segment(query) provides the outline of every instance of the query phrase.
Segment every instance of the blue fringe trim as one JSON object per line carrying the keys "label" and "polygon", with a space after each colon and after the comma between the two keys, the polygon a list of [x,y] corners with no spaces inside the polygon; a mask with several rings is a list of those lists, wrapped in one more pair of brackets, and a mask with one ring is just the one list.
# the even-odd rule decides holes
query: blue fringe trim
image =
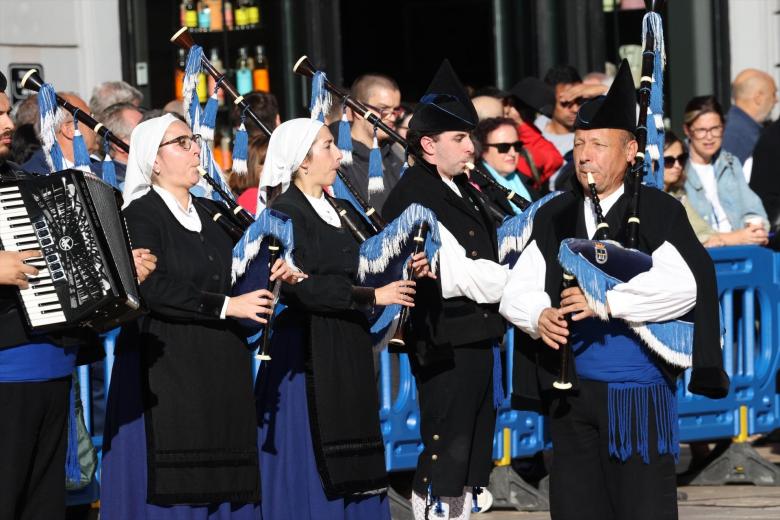
{"label": "blue fringe trim", "polygon": [[676,396],[666,383],[646,385],[631,383],[608,383],[609,455],[626,462],[635,453],[641,456],[644,463],[649,463],[649,402],[653,400],[658,441],[657,450],[659,454],[672,454],[677,462],[679,455],[679,450]]}
{"label": "blue fringe trim", "polygon": [[44,83],[40,89],[38,95],[38,101],[40,124],[40,136],[42,141],[42,145],[51,172],[59,171],[64,169],[64,159],[62,151],[57,141],[54,127],[57,115],[58,107],[56,99],[56,92],[50,84]]}
{"label": "blue fringe trim", "polygon": [[499,261],[504,264],[513,267],[531,236],[533,229],[533,221],[538,210],[545,204],[554,198],[564,193],[557,191],[548,194],[533,203],[524,211],[519,215],[506,219],[502,225],[497,230]]}
{"label": "blue fringe trim", "polygon": [[312,88],[311,99],[309,107],[311,114],[311,118],[324,122],[326,116],[330,110],[331,104],[331,97],[330,92],[326,89],[324,85],[326,78],[325,72],[320,71],[316,71],[312,80]]}
{"label": "blue fringe trim", "polygon": [[493,372],[492,376],[493,388],[493,405],[495,409],[499,409],[505,400],[506,398],[503,383],[503,374],[500,347],[497,343],[492,347],[493,365]]}
{"label": "blue fringe trim", "polygon": [[69,396],[68,425],[68,437],[65,467],[66,479],[74,484],[79,484],[81,477],[81,469],[78,456],[78,433],[75,406],[76,393],[75,384],[75,377],[71,376],[71,386]]}
{"label": "blue fringe trim", "polygon": [[346,165],[350,165],[352,161],[353,145],[351,137],[351,127],[346,115],[346,105],[345,105],[342,112],[342,116],[338,126],[338,131],[337,146],[342,152],[343,156],[341,164]]}
{"label": "blue fringe trim", "polygon": [[245,175],[248,171],[248,167],[247,163],[248,159],[248,134],[245,127],[243,116],[241,123],[235,134],[233,151],[232,166],[232,171],[239,175]]}
{"label": "blue fringe trim", "polygon": [[294,241],[292,220],[284,214],[266,207],[260,214],[252,225],[247,229],[242,237],[233,249],[232,274],[233,284],[246,272],[248,264],[256,258],[260,250],[261,244],[266,237],[272,236],[279,240],[283,252],[282,256],[289,265],[294,265],[292,255],[294,248]]}
{"label": "blue fringe trim", "polygon": [[374,126],[373,144],[369,154],[368,177],[368,189],[369,193],[376,193],[384,191],[383,170],[381,151],[378,146],[377,133],[377,128]]}

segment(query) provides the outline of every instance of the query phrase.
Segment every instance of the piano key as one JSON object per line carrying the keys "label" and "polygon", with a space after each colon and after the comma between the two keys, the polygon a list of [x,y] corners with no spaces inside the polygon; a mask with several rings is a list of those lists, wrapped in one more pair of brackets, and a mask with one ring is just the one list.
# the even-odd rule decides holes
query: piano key
{"label": "piano key", "polygon": [[20,192],[19,187],[20,186],[10,186],[6,187],[0,187],[0,193]]}
{"label": "piano key", "polygon": [[49,315],[42,316],[44,315],[29,316],[29,320],[33,327],[39,327],[52,324],[65,323],[67,320],[64,314],[60,312],[61,313]]}

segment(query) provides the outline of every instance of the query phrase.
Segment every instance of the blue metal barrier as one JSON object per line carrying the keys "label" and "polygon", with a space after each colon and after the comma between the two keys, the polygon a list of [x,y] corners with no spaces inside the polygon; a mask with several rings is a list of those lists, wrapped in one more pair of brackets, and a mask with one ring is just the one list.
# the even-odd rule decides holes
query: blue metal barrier
{"label": "blue metal barrier", "polygon": [[[733,381],[728,397],[717,401],[690,394],[687,390],[689,370],[681,379],[678,389],[680,436],[681,442],[725,438],[768,432],[780,427],[780,395],[777,387],[780,383],[780,323],[780,255],[760,247],[729,247],[709,250],[716,267],[725,334],[723,349],[725,369]],[[415,468],[421,449],[417,392],[408,357],[391,355],[385,349],[379,355],[380,420],[385,443],[387,471],[401,471]],[[543,418],[534,413],[512,410],[507,398],[498,411],[493,453],[494,459],[506,461],[512,458],[528,457],[545,448],[546,442]],[[92,422],[89,371],[84,367],[80,367],[81,392],[87,426],[91,430]],[[505,337],[505,389],[510,393],[514,343],[512,330]],[[105,382],[110,381],[116,333],[109,333],[106,338]],[[102,437],[92,437],[97,447],[102,446]]]}

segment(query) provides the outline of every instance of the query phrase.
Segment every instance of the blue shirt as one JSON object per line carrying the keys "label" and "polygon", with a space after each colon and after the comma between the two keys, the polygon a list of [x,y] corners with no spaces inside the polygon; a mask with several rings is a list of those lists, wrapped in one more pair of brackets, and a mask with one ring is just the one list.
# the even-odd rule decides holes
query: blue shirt
{"label": "blue shirt", "polygon": [[762,130],[762,126],[741,109],[736,106],[732,106],[727,115],[727,121],[723,137],[722,149],[737,157],[742,164],[753,154],[753,150]]}
{"label": "blue shirt", "polygon": [[50,380],[68,376],[72,373],[75,367],[76,355],[79,347],[75,346],[65,348],[47,343],[31,343],[12,347],[0,349],[0,382],[34,382]]}

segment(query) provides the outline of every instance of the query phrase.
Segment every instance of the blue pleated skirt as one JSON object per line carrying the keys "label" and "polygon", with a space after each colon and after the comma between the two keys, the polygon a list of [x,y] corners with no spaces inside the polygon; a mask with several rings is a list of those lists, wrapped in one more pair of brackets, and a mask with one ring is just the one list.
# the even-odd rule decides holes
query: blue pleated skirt
{"label": "blue pleated skirt", "polygon": [[102,464],[100,516],[102,520],[262,520],[260,504],[235,504],[225,503],[200,506],[157,506],[146,502],[147,483],[146,450],[146,439],[142,399],[140,354],[136,352],[126,352],[116,357],[113,368],[106,414]]}
{"label": "blue pleated skirt", "polygon": [[305,355],[304,348],[305,330],[285,328],[276,333],[271,346],[271,361],[263,362],[258,375],[256,388],[259,424],[262,510],[265,520],[390,520],[389,501],[384,493],[362,497],[329,497],[325,494],[317,468],[310,430],[304,367]]}

